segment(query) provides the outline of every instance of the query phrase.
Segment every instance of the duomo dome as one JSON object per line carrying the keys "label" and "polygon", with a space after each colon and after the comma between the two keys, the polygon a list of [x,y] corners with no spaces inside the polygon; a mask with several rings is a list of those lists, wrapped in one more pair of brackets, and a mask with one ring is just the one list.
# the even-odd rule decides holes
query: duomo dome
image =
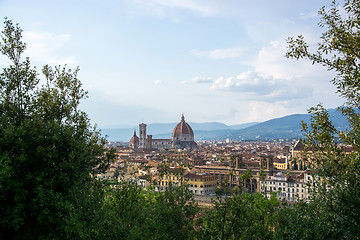
{"label": "duomo dome", "polygon": [[174,129],[172,133],[172,140],[175,141],[193,141],[194,139],[194,135],[193,131],[191,127],[185,120],[184,115],[182,115],[180,123],[177,124]]}
{"label": "duomo dome", "polygon": [[136,134],[136,132],[134,129],[134,134],[129,143],[129,146],[135,149],[138,148],[139,144],[139,139]]}
{"label": "duomo dome", "polygon": [[146,135],[146,127],[147,125],[143,123],[139,124],[139,137],[136,136],[136,132],[134,130],[134,134],[129,143],[129,147],[136,149],[136,148],[143,149],[182,149],[186,148],[189,149],[193,149],[198,147],[197,143],[194,140],[194,135],[193,131],[191,127],[185,120],[184,115],[182,115],[181,120],[175,127],[173,130],[171,139],[155,139],[150,135]]}

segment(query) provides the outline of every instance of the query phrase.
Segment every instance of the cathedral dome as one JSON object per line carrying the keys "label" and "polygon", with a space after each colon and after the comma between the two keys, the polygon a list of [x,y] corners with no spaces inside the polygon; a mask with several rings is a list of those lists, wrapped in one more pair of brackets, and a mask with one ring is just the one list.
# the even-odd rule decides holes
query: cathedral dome
{"label": "cathedral dome", "polygon": [[194,134],[192,129],[190,125],[185,121],[184,116],[185,115],[182,115],[180,123],[177,124],[174,129],[172,133],[172,140],[175,141],[193,141],[194,139]]}
{"label": "cathedral dome", "polygon": [[134,129],[134,134],[129,143],[129,147],[134,148],[138,148],[139,143],[139,139],[136,134],[136,132]]}

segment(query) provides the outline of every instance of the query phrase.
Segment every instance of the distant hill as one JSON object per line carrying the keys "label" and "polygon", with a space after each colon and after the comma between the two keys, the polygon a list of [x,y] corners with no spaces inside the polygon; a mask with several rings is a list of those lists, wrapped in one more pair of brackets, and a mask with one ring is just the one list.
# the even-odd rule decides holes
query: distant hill
{"label": "distant hill", "polygon": [[[292,114],[284,117],[273,119],[260,123],[251,126],[246,128],[229,132],[224,132],[221,134],[217,132],[195,135],[195,137],[200,139],[209,140],[214,136],[217,137],[212,139],[224,140],[228,138],[234,140],[238,140],[245,139],[249,140],[264,139],[276,139],[283,138],[285,139],[300,138],[304,137],[304,132],[301,131],[301,122],[303,121],[308,124],[310,123],[311,115],[309,114]],[[335,109],[329,109],[330,119],[333,123],[336,128],[340,130],[344,130],[348,127],[346,118],[342,116],[340,112]]]}
{"label": "distant hill", "polygon": [[232,129],[236,130],[241,129],[243,129],[257,124],[260,122],[249,122],[251,123],[247,123],[235,125],[230,125],[229,128]]}
{"label": "distant hill", "polygon": [[226,138],[235,139],[267,139],[290,138],[299,138],[303,137],[303,133],[301,130],[301,121],[308,123],[310,120],[310,114],[295,114],[291,115],[266,121],[244,129],[234,131],[226,136]]}
{"label": "distant hill", "polygon": [[[288,139],[305,137],[301,129],[301,120],[308,124],[310,121],[310,114],[294,114],[258,123],[257,122],[235,125],[228,125],[218,122],[194,123],[189,123],[194,130],[195,140],[223,140],[228,138],[233,140],[248,139],[246,140],[267,139],[276,139],[283,138]],[[154,138],[171,138],[172,131],[177,123],[154,123],[147,126],[147,134],[152,134]],[[108,141],[129,141],[133,134],[134,129],[138,132],[138,127],[132,128],[102,129],[102,135],[108,135]],[[343,130],[347,127],[347,121],[339,112],[334,109],[329,109],[330,117],[336,128]]]}

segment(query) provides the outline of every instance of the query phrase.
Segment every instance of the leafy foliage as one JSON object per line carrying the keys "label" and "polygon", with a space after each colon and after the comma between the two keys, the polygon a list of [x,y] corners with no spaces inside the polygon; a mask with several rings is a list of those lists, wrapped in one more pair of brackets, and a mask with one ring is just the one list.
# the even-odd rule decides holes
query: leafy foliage
{"label": "leafy foliage", "polygon": [[105,141],[97,132],[91,129],[87,115],[78,109],[79,102],[86,96],[77,77],[77,71],[58,67],[53,70],[48,65],[42,69],[48,82],[43,86],[39,86],[38,74],[35,68],[31,67],[29,59],[21,62],[21,55],[27,47],[21,40],[22,31],[18,25],[14,25],[11,20],[5,19],[5,27],[1,34],[2,40],[0,44],[1,51],[13,63],[0,74],[0,212],[0,238],[11,236],[16,239],[66,238],[66,225],[73,209],[78,207],[76,203],[78,197],[85,196],[86,191],[93,188],[91,175],[97,171],[105,168],[113,156],[113,151],[109,151],[105,154],[103,145]]}
{"label": "leafy foliage", "polygon": [[207,217],[202,219],[201,223],[201,227],[198,233],[199,239],[270,239],[274,238],[275,234],[273,230],[276,222],[275,214],[278,208],[279,204],[275,196],[273,196],[269,201],[265,196],[258,193],[254,194],[249,194],[246,193],[225,198],[218,195],[218,196],[214,201],[214,208],[208,211]]}
{"label": "leafy foliage", "polygon": [[106,222],[110,223],[106,228],[110,231],[103,232],[104,234],[93,238],[98,239],[107,239],[111,238],[126,239],[193,239],[195,232],[194,227],[195,217],[199,210],[193,199],[193,195],[188,191],[186,186],[172,187],[167,188],[165,192],[156,192],[150,191],[144,192],[135,182],[121,182],[117,188],[113,190],[107,198],[104,207],[106,214]]}
{"label": "leafy foliage", "polygon": [[[329,11],[324,7],[318,12],[321,16],[320,27],[328,28],[322,35],[321,40],[315,53],[311,53],[303,35],[296,38],[289,38],[289,50],[286,56],[298,59],[307,58],[314,63],[318,63],[337,73],[336,77],[332,81],[337,88],[338,93],[346,99],[346,104],[338,109],[348,118],[349,128],[344,131],[338,131],[330,120],[328,112],[320,105],[309,110],[313,115],[310,127],[303,123],[303,129],[307,133],[306,148],[313,163],[317,170],[314,174],[314,190],[311,204],[294,209],[298,216],[302,214],[319,226],[314,231],[315,238],[338,239],[358,239],[360,235],[360,163],[359,159],[360,123],[359,107],[360,101],[360,30],[360,0],[346,0],[344,6],[344,13],[334,0]],[[338,137],[344,144],[353,146],[353,151],[349,153],[335,143]],[[304,230],[311,226],[305,224]]]}

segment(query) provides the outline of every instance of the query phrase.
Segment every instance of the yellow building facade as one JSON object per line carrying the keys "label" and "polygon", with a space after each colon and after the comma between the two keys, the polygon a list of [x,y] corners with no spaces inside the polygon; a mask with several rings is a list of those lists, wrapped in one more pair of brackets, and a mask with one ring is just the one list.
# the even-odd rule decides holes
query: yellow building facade
{"label": "yellow building facade", "polygon": [[210,174],[202,173],[198,174],[192,173],[188,173],[184,174],[184,169],[176,168],[171,168],[160,173],[158,179],[158,191],[164,191],[170,186],[180,186],[186,184],[189,190],[196,195],[204,195],[215,194],[215,189],[217,185],[217,176]]}
{"label": "yellow building facade", "polygon": [[197,174],[189,173],[184,176],[185,181],[188,186],[188,189],[196,195],[204,195],[215,194],[215,189],[217,185],[217,176],[203,173],[201,174]]}
{"label": "yellow building facade", "polygon": [[181,186],[184,181],[183,175],[184,169],[176,168],[171,168],[164,171],[160,172],[158,179],[158,189],[159,191],[163,191],[168,187],[172,185],[173,186]]}

